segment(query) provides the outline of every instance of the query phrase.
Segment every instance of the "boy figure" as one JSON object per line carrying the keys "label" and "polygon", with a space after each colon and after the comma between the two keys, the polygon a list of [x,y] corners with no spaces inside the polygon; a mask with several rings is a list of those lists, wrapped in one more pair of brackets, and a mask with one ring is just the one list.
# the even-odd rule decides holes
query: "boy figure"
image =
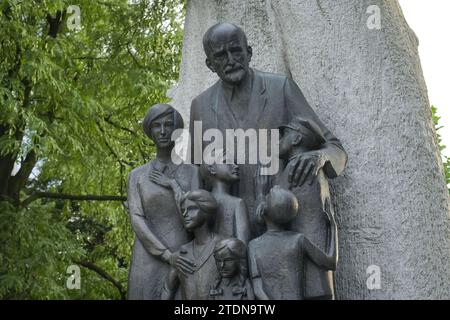
{"label": "boy figure", "polygon": [[224,238],[210,230],[210,225],[213,221],[217,211],[217,203],[213,196],[208,191],[202,190],[196,190],[187,193],[181,200],[180,206],[182,210],[182,214],[185,228],[194,235],[194,239],[190,242],[182,246],[176,254],[190,261],[194,262],[193,273],[188,270],[182,272],[176,268],[172,268],[165,282],[162,298],[164,300],[170,300],[174,298],[179,286],[183,300],[207,300],[209,296],[210,287],[218,277],[218,273],[213,256],[215,244]]}
{"label": "boy figure", "polygon": [[204,179],[212,188],[211,192],[217,201],[218,207],[213,231],[227,238],[233,237],[239,239],[247,245],[250,238],[250,224],[246,206],[243,199],[230,195],[231,188],[234,183],[239,181],[239,167],[231,161],[227,161],[227,154],[221,148],[212,155],[214,162],[213,164],[202,164],[200,171]]}
{"label": "boy figure", "polygon": [[[326,140],[322,131],[318,125],[311,120],[306,120],[300,117],[294,117],[290,123],[280,127],[280,144],[279,149],[280,157],[287,164],[277,178],[276,184],[293,192],[301,206],[302,214],[298,215],[290,224],[290,230],[301,233],[324,252],[330,237],[329,220],[327,216],[334,216],[330,198],[329,186],[327,178],[331,173],[325,174],[325,171],[331,168],[320,155],[320,151]],[[320,268],[307,258],[305,265],[305,299],[333,299],[334,294],[333,281],[333,273]],[[300,181],[298,185],[289,183],[289,175],[298,158],[312,153],[318,155],[317,161],[320,165],[315,168],[307,166],[305,176],[309,177],[308,181]]]}
{"label": "boy figure", "polygon": [[241,240],[234,238],[230,238],[221,241],[217,244],[214,250],[214,256],[219,275],[217,280],[210,290],[210,296],[215,300],[254,300],[253,290],[248,279],[247,256],[247,251],[246,246]]}
{"label": "boy figure", "polygon": [[297,199],[293,193],[278,186],[274,186],[257,209],[257,219],[265,222],[267,230],[263,235],[251,241],[249,245],[250,276],[252,280],[255,295],[257,299],[294,300],[300,300],[305,298],[305,278],[304,274],[305,258],[307,257],[319,267],[325,270],[336,270],[336,225],[332,215],[328,216],[330,227],[332,231],[326,251],[322,251],[301,233],[286,230],[287,225],[297,216],[299,207]]}

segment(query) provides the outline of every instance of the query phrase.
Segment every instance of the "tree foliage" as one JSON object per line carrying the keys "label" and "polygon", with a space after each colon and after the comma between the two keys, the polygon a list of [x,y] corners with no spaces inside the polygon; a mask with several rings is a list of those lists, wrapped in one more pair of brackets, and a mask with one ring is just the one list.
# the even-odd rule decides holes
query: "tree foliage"
{"label": "tree foliage", "polygon": [[[112,0],[106,1],[76,0],[48,0],[36,1],[2,0],[0,4],[0,270],[0,298],[9,299],[113,299],[124,298],[126,293],[126,281],[133,235],[122,201],[126,198],[126,177],[131,169],[150,160],[154,154],[154,147],[142,132],[140,122],[150,104],[167,101],[165,92],[177,80],[181,54],[184,3],[180,0]],[[68,290],[66,268],[74,263],[81,267],[81,290]],[[66,11],[70,4],[80,7],[81,29],[73,30],[66,24],[74,14]]]}
{"label": "tree foliage", "polygon": [[[164,93],[177,80],[181,55],[184,1],[180,0],[36,0],[32,1],[0,0],[0,299],[120,299],[126,296],[126,283],[133,237],[128,216],[122,202],[126,197],[126,178],[130,170],[150,160],[154,155],[154,146],[142,133],[140,121],[149,105],[168,100]],[[65,286],[69,275],[65,272],[70,265],[78,265],[81,269],[81,290],[70,290]],[[81,30],[71,30],[67,24],[73,13],[67,12],[69,5],[77,5],[81,11]],[[450,159],[444,158],[446,181],[450,185]],[[437,131],[439,119],[433,106],[433,118]],[[442,151],[444,147],[438,131],[438,140]]]}
{"label": "tree foliage", "polygon": [[449,193],[450,195],[450,158],[449,158],[443,154],[443,152],[446,148],[446,147],[443,143],[442,138],[439,131],[442,127],[439,123],[439,121],[441,117],[437,115],[437,110],[435,106],[431,106],[432,112],[432,119],[435,127],[438,145],[440,150],[443,163],[445,181],[448,187]]}

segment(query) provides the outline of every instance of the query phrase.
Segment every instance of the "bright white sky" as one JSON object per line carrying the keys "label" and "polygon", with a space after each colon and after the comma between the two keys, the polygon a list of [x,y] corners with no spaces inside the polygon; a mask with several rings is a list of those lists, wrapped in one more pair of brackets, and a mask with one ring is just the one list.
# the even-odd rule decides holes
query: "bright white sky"
{"label": "bright white sky", "polygon": [[419,39],[419,53],[424,74],[428,89],[430,103],[438,108],[438,115],[441,116],[440,124],[445,127],[439,131],[447,148],[444,152],[445,156],[450,156],[450,90],[448,77],[450,77],[450,47],[449,43],[450,35],[450,0],[399,0],[401,6],[405,17],[409,25],[413,30]]}

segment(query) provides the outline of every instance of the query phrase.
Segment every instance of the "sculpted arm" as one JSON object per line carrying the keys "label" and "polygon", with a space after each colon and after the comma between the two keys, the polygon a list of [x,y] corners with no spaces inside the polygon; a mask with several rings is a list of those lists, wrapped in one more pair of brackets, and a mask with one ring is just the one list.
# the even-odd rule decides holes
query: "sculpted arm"
{"label": "sculpted arm", "polygon": [[161,300],[174,300],[175,298],[176,293],[179,286],[179,280],[177,272],[175,268],[171,268],[165,280],[163,289],[161,297]]}
{"label": "sculpted arm", "polygon": [[242,200],[241,199],[235,213],[235,225],[236,229],[235,233],[237,238],[242,241],[247,245],[250,239],[250,225],[249,221],[248,212],[244,201]]}
{"label": "sculpted arm", "polygon": [[289,173],[289,181],[294,180],[297,184],[305,180],[301,178],[309,173],[316,173],[322,168],[328,178],[334,178],[341,174],[345,167],[347,162],[347,154],[338,138],[324,125],[312,109],[306,100],[301,91],[295,82],[287,78],[284,88],[285,102],[290,119],[296,116],[300,116],[306,120],[312,120],[320,129],[320,133],[325,139],[325,141],[319,150],[315,150],[306,154],[303,160],[299,157],[298,162]]}
{"label": "sculpted arm", "polygon": [[306,237],[302,236],[302,243],[303,249],[313,262],[319,266],[327,269],[328,270],[335,270],[337,263],[337,229],[335,220],[331,212],[325,210],[328,218],[328,240],[326,252],[324,252],[315,245],[309,241]]}
{"label": "sculpted arm", "polygon": [[170,188],[173,192],[177,207],[180,214],[182,213],[181,208],[181,202],[185,192],[195,190],[201,189],[202,184],[200,175],[199,170],[197,166],[189,166],[189,175],[185,178],[189,180],[188,190],[183,189],[175,178],[171,178],[160,172],[155,170],[150,174],[150,180],[166,188]]}
{"label": "sculpted arm", "polygon": [[170,251],[166,247],[148,227],[145,221],[143,208],[138,189],[138,181],[136,172],[131,172],[128,179],[128,207],[132,226],[137,238],[138,238],[146,250],[151,254],[158,257],[167,262],[170,255]]}
{"label": "sculpted arm", "polygon": [[[164,187],[169,187],[173,190],[175,197],[176,206],[179,213],[181,216],[181,201],[184,194],[184,191],[176,180],[176,179],[169,178],[164,174],[158,171],[155,170],[149,175],[149,179],[154,182]],[[195,263],[177,253],[173,253],[166,249],[161,256],[162,260],[168,263],[172,266],[176,268],[181,273],[185,275],[188,273],[193,273],[194,271]]]}
{"label": "sculpted arm", "polygon": [[252,246],[249,246],[248,252],[249,260],[250,278],[252,282],[254,295],[257,301],[258,300],[270,300],[270,299],[264,290],[262,279],[257,265],[256,259],[254,255],[254,251]]}
{"label": "sculpted arm", "polygon": [[[190,140],[189,138],[188,156],[187,163],[194,164],[200,164],[195,162],[195,160],[201,160],[195,158],[195,154],[201,157],[203,149],[202,136],[202,131],[199,136],[194,136],[194,125],[195,121],[199,121],[201,120],[198,114],[198,109],[199,107],[195,98],[191,104],[189,126],[189,132]],[[193,138],[197,138],[196,142]]]}

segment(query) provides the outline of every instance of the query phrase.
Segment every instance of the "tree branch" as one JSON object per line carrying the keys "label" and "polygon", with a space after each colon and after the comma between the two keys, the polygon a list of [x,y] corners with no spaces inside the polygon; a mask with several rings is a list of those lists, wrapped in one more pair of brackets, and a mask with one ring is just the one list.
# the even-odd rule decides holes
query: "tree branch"
{"label": "tree branch", "polygon": [[32,171],[36,164],[37,160],[36,154],[34,150],[31,150],[27,155],[25,159],[22,161],[20,170],[18,171],[16,175],[11,177],[10,180],[8,192],[9,197],[15,200],[16,204],[19,204],[20,190],[25,186]]}
{"label": "tree branch", "polygon": [[127,44],[126,48],[128,52],[132,59],[138,67],[138,68],[143,69],[144,69],[144,68],[137,59],[131,51],[131,50],[128,44]]}
{"label": "tree branch", "polygon": [[56,13],[55,17],[54,17],[49,14],[47,14],[47,21],[49,25],[49,28],[48,35],[52,37],[52,38],[56,38],[59,31],[60,31],[62,23],[64,18],[65,12],[64,13],[59,10]]}
{"label": "tree branch", "polygon": [[[7,195],[9,180],[10,179],[12,170],[13,170],[16,157],[16,153],[10,154],[0,155],[0,199]],[[9,126],[0,123],[0,136],[8,135]]]}
{"label": "tree branch", "polygon": [[108,117],[104,117],[104,121],[109,124],[116,128],[127,132],[133,135],[133,136],[137,136],[136,132],[128,128],[122,126],[114,122],[109,118],[112,116],[106,116]]}
{"label": "tree branch", "polygon": [[[9,181],[11,177],[11,173],[14,167],[14,164],[17,158],[18,150],[13,150],[15,151],[0,155],[0,198],[9,198]],[[7,87],[10,91],[13,91],[12,80],[16,78],[20,71],[22,55],[22,49],[18,42],[15,42],[16,48],[14,63],[8,71],[8,76],[1,80],[4,81],[8,84]],[[14,138],[17,142],[21,142],[23,137],[22,120],[19,120],[12,126],[6,123],[0,123],[0,137],[9,134],[10,130],[14,130]],[[29,102],[29,95],[31,92],[31,87],[28,81],[22,80],[25,89],[24,92],[24,102],[21,106],[27,107],[25,101]],[[8,4],[4,12],[6,16],[9,20],[10,5]],[[5,96],[5,101],[7,100],[7,96]],[[5,13],[8,12],[8,15]]]}
{"label": "tree branch", "polygon": [[22,202],[22,205],[25,206],[29,205],[32,202],[40,198],[56,199],[67,200],[90,201],[126,201],[127,197],[123,196],[107,195],[75,195],[58,193],[44,192],[35,192]]}
{"label": "tree branch", "polygon": [[[4,184],[0,188],[0,196],[7,196],[15,205],[19,205],[20,201],[20,190],[25,184],[37,160],[34,151],[30,151],[27,155],[25,161],[23,161],[21,168],[16,176],[11,176],[12,169],[19,153],[19,150],[16,150],[11,153],[0,158],[0,164],[5,167],[0,168],[0,176],[4,177]],[[15,124],[14,139],[16,142],[22,144],[26,124],[23,116],[19,116]],[[32,87],[31,83],[26,77],[20,80],[24,89],[23,100],[21,105],[23,109],[27,109],[30,104],[30,99]],[[8,129],[8,128],[1,124],[0,129],[0,133]]]}
{"label": "tree branch", "polygon": [[125,165],[125,164],[131,167],[135,166],[134,165],[134,164],[124,160],[120,158],[109,143],[106,137],[107,136],[105,131],[101,125],[99,121],[96,121],[97,126],[102,133],[103,140],[106,146],[110,151],[111,153],[116,159],[120,165]]}
{"label": "tree branch", "polygon": [[116,280],[109,274],[103,269],[96,265],[88,261],[74,261],[75,263],[80,265],[90,270],[95,272],[103,278],[108,281],[112,283],[118,290],[120,294],[122,300],[126,300],[126,292],[121,283]]}
{"label": "tree branch", "polygon": [[111,58],[109,56],[103,57],[86,56],[82,56],[78,57],[74,57],[73,59],[78,60],[107,60]]}

